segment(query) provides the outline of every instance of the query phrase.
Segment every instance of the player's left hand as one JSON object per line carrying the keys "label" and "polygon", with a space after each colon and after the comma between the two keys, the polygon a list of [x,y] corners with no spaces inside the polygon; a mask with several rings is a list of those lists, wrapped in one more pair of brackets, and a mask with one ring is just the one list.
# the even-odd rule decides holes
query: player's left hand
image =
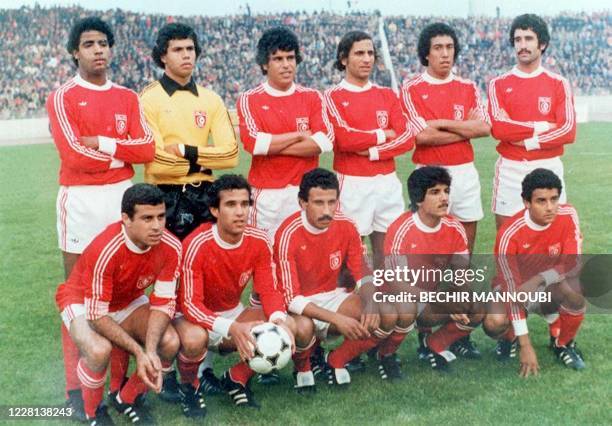
{"label": "player's left hand", "polygon": [[97,136],[80,136],[79,138],[79,142],[84,146],[88,148],[97,150],[99,147],[99,140]]}
{"label": "player's left hand", "polygon": [[369,151],[367,150],[363,150],[365,151],[359,151],[358,150],[357,155],[369,157]]}
{"label": "player's left hand", "polygon": [[277,319],[271,322],[282,328],[287,332],[291,339],[291,346],[292,354],[294,354],[296,349],[295,337],[290,324],[294,323],[292,318],[288,316],[285,320]]}
{"label": "player's left hand", "polygon": [[148,356],[156,372],[154,379],[155,388],[151,390],[157,393],[161,391],[163,380],[162,366],[161,361],[157,353],[153,352],[147,352],[147,356]]}
{"label": "player's left hand", "polygon": [[470,320],[467,314],[462,314],[452,313],[454,314],[450,314],[450,318],[455,322],[460,323],[465,325],[469,324]]}
{"label": "player's left hand", "polygon": [[361,325],[365,328],[371,333],[375,330],[380,326],[380,313],[373,313],[370,311],[365,311],[361,316]]}

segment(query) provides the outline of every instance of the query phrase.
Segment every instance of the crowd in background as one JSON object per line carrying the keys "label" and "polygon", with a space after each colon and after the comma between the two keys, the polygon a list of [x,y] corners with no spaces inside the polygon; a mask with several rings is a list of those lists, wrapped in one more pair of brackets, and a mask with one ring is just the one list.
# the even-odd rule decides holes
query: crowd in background
{"label": "crowd in background", "polygon": [[[258,84],[264,78],[254,60],[256,42],[267,27],[285,25],[293,29],[300,38],[304,60],[298,69],[298,83],[321,90],[339,81],[342,75],[333,68],[337,43],[345,32],[355,29],[365,30],[373,35],[378,45],[378,16],[374,14],[356,13],[345,15],[327,12],[310,13],[300,12],[271,15],[239,15],[220,17],[172,17],[117,10],[94,12],[77,7],[24,7],[12,10],[0,9],[0,69],[0,119],[45,116],[44,105],[47,95],[76,72],[65,46],[71,25],[79,18],[94,14],[109,22],[115,31],[116,43],[113,51],[111,80],[138,91],[162,74],[151,59],[151,48],[159,28],[166,23],[179,20],[196,28],[203,50],[195,74],[197,82],[216,91],[223,97],[228,107],[233,108],[239,93]],[[457,29],[463,48],[457,64],[459,74],[476,81],[483,87],[493,77],[509,69],[515,61],[508,39],[509,19],[485,18],[385,17],[385,30],[395,71],[400,82],[421,71],[416,52],[416,43],[420,29],[429,22],[444,20]],[[552,43],[545,56],[545,65],[570,79],[576,94],[608,94],[611,68],[612,27],[610,13],[605,12],[593,14],[564,14],[547,19],[552,31]],[[378,84],[389,85],[390,75],[380,60],[373,77]]]}

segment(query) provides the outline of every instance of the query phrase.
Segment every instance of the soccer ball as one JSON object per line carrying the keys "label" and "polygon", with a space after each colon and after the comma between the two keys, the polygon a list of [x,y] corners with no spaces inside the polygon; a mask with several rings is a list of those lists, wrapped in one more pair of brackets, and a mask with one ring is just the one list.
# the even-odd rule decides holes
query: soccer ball
{"label": "soccer ball", "polygon": [[249,360],[249,367],[257,373],[266,374],[272,371],[281,369],[288,363],[291,358],[291,338],[284,329],[270,322],[258,325],[252,328],[251,332],[256,342],[254,350],[254,357]]}

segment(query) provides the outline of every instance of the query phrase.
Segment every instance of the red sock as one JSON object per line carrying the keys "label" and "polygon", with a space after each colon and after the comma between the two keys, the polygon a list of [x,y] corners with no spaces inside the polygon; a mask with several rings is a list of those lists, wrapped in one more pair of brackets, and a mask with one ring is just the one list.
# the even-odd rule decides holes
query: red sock
{"label": "red sock", "polygon": [[440,353],[447,349],[450,345],[459,339],[470,334],[473,328],[461,325],[460,325],[454,321],[450,321],[427,337],[427,346],[436,353]]}
{"label": "red sock", "polygon": [[250,368],[246,362],[240,362],[232,367],[229,371],[230,378],[235,382],[241,383],[244,386],[246,386],[251,377],[256,373]]}
{"label": "red sock", "polygon": [[292,356],[295,368],[299,372],[306,372],[311,370],[311,366],[310,357],[316,346],[317,341],[314,337],[309,344],[304,348],[296,348],[296,352]]}
{"label": "red sock", "polygon": [[173,361],[167,361],[162,359],[161,361],[162,371],[164,374],[167,373],[171,372],[174,370],[173,365]]}
{"label": "red sock", "polygon": [[80,380],[84,403],[84,409],[88,418],[94,418],[97,408],[103,399],[104,386],[106,373],[106,368],[98,372],[91,370],[86,364],[85,359],[80,359],[77,366],[77,374]]}
{"label": "red sock", "polygon": [[202,355],[194,358],[189,358],[182,354],[182,352],[179,352],[177,358],[178,368],[180,375],[181,383],[185,383],[192,384],[195,388],[197,383],[199,366],[206,355],[206,351]]}
{"label": "red sock", "polygon": [[406,328],[401,328],[396,326],[390,336],[384,340],[380,346],[379,345],[378,353],[381,358],[396,352],[407,335],[414,327],[411,325]]}
{"label": "red sock", "polygon": [[502,339],[506,340],[511,342],[515,340],[516,337],[514,333],[514,329],[512,325],[510,325],[510,326],[506,332],[502,335]]}
{"label": "red sock", "polygon": [[557,346],[566,346],[570,341],[574,339],[582,322],[584,318],[584,314],[581,312],[571,312],[564,310],[559,310],[560,316],[560,333],[557,339]]}
{"label": "red sock", "polygon": [[364,352],[378,345],[383,340],[389,336],[389,333],[385,332],[378,328],[371,337],[365,339],[353,340],[345,338],[341,345],[329,354],[328,359],[329,365],[334,368],[344,368],[347,362]]}
{"label": "red sock", "polygon": [[136,372],[134,372],[120,391],[119,395],[121,402],[129,404],[133,404],[137,396],[147,391],[147,387],[145,383],[139,378]]}
{"label": "red sock", "polygon": [[127,374],[129,363],[129,353],[123,349],[115,346],[114,345],[111,352],[110,365],[110,382],[109,389],[110,393],[120,390],[125,381]]}
{"label": "red sock", "polygon": [[549,324],[549,334],[554,338],[558,338],[560,333],[561,327],[561,320],[559,315],[555,321]]}
{"label": "red sock", "polygon": [[68,397],[68,391],[76,390],[81,387],[81,383],[77,374],[77,367],[80,357],[78,348],[70,337],[70,335],[68,330],[63,323],[61,327],[62,341],[62,346],[64,359],[64,363],[66,387],[66,397]]}

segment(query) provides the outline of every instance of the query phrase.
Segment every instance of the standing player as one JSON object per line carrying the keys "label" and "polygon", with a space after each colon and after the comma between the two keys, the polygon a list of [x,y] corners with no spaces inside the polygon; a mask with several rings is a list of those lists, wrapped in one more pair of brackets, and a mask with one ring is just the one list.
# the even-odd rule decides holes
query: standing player
{"label": "standing player", "polygon": [[162,78],[150,84],[142,91],[141,98],[146,118],[155,138],[155,160],[147,164],[145,170],[145,181],[157,185],[164,192],[168,214],[168,229],[182,240],[209,215],[206,203],[206,189],[214,179],[212,170],[236,167],[238,160],[238,149],[230,119],[222,100],[216,93],[195,83],[193,77],[196,61],[201,51],[194,29],[182,23],[172,23],[160,28],[152,54],[153,60],[164,72]]}
{"label": "standing player", "polygon": [[[209,189],[211,212],[216,222],[203,224],[191,233],[184,242],[185,255],[179,299],[181,315],[174,321],[182,343],[178,358],[184,398],[183,405],[186,416],[201,416],[203,405],[201,398],[202,389],[196,390],[195,382],[200,361],[205,357],[207,348],[223,353],[238,351],[241,361],[226,372],[222,379],[223,386],[237,406],[258,406],[247,383],[254,373],[246,363],[253,355],[253,339],[250,330],[256,323],[266,319],[283,327],[296,339],[297,349],[301,352],[312,343],[312,322],[302,316],[295,320],[287,315],[283,297],[277,287],[271,246],[265,232],[246,224],[251,202],[251,188],[245,179],[236,175],[224,175],[213,183]],[[240,301],[242,293],[252,277],[255,290],[261,298],[261,307],[244,307]]]}
{"label": "standing player", "polygon": [[[514,19],[510,31],[510,42],[516,52],[518,64],[509,72],[492,80],[489,85],[489,112],[492,124],[492,136],[500,141],[496,149],[500,155],[496,165],[492,205],[496,218],[496,225],[499,230],[504,221],[522,209],[523,205],[520,194],[522,180],[530,171],[540,167],[550,169],[563,181],[563,165],[560,158],[564,150],[564,145],[574,141],[576,134],[576,119],[572,92],[569,82],[561,76],[543,68],[541,64],[543,55],[549,45],[550,37],[546,23],[538,16],[531,14],[524,14]],[[560,203],[566,202],[566,190],[560,196]]]}
{"label": "standing player", "polygon": [[410,150],[414,144],[414,138],[397,96],[389,89],[372,84],[369,80],[377,55],[371,35],[360,31],[353,31],[344,35],[338,45],[335,67],[346,74],[341,83],[325,92],[326,104],[334,126],[335,139],[334,160],[333,166],[340,182],[340,209],[356,223],[361,236],[370,235],[373,251],[375,268],[383,268],[383,250],[384,236],[388,227],[404,210],[402,186],[396,175],[394,157]]}
{"label": "standing player", "polygon": [[[206,189],[214,179],[212,170],[236,167],[238,160],[238,149],[230,119],[222,100],[216,93],[195,83],[193,77],[196,61],[202,51],[193,28],[181,23],[172,23],[160,28],[152,55],[154,62],[165,71],[162,78],[146,87],[141,95],[146,118],[155,138],[155,160],[145,167],[145,181],[156,184],[164,192],[167,211],[168,229],[181,240],[206,219],[210,219],[206,198]],[[175,374],[171,372],[165,379],[163,392],[159,395],[165,400],[176,401],[180,398]],[[203,370],[204,380],[211,384],[212,388],[218,391],[218,381],[212,372],[212,359],[208,359],[209,366]]]}
{"label": "standing player", "polygon": [[[284,291],[286,303],[290,312],[310,318],[314,321],[315,332],[318,339],[323,340],[332,335],[342,335],[345,339],[340,346],[329,354],[325,370],[329,384],[346,385],[350,383],[350,375],[345,366],[348,361],[377,345],[380,341],[388,336],[395,325],[396,315],[386,311],[382,305],[374,306],[372,297],[373,287],[367,266],[363,257],[363,247],[356,227],[352,221],[337,211],[339,191],[338,179],[332,172],[317,168],[305,174],[302,179],[299,191],[300,212],[296,212],[285,220],[276,234],[274,250],[278,277]],[[310,363],[310,353],[314,346],[296,363],[296,387],[305,389],[314,387],[314,377]],[[337,280],[344,262],[359,287],[359,294],[350,292],[337,286]]]}
{"label": "standing player", "polygon": [[[109,25],[98,18],[89,17],[76,22],[71,29],[67,45],[67,49],[78,69],[77,75],[51,94],[46,105],[49,117],[51,132],[60,156],[59,189],[56,206],[59,246],[63,256],[65,278],[69,276],[80,255],[87,246],[106,226],[120,219],[120,207],[122,194],[131,184],[130,180],[134,173],[131,163],[144,163],[153,160],[154,148],[152,136],[144,120],[137,95],[129,89],[116,85],[106,78],[111,59],[111,49],[114,44],[114,35]],[[79,354],[63,327],[62,332],[68,403],[74,408],[79,418],[84,419],[76,369]]]}
{"label": "standing player", "polygon": [[478,88],[472,81],[463,79],[455,75],[452,70],[460,50],[460,45],[454,29],[443,23],[435,23],[427,26],[421,31],[418,44],[418,53],[421,64],[427,67],[424,73],[403,84],[401,96],[402,105],[413,127],[419,132],[416,137],[416,148],[411,160],[418,166],[431,165],[443,166],[448,170],[453,182],[450,197],[449,212],[462,223],[467,235],[470,254],[473,250],[477,228],[477,222],[483,218],[479,176],[474,164],[474,154],[470,139],[490,135],[490,121],[481,100]]}
{"label": "standing player", "polygon": [[495,248],[498,269],[495,283],[504,291],[513,294],[520,292],[545,292],[551,295],[548,302],[527,306],[517,303],[506,303],[506,313],[489,313],[484,323],[484,329],[490,337],[498,338],[497,354],[502,359],[514,356],[517,343],[520,348],[520,375],[526,377],[532,374],[537,375],[539,368],[537,357],[530,340],[527,325],[527,312],[537,313],[543,316],[550,326],[552,348],[558,358],[564,365],[577,370],[584,369],[585,365],[574,339],[583,320],[586,305],[583,296],[571,287],[572,275],[581,251],[582,239],[576,210],[570,204],[561,204],[562,183],[559,177],[550,170],[539,168],[529,173],[522,182],[522,196],[525,208],[506,222],[498,231]]}
{"label": "standing player", "polygon": [[[469,254],[465,230],[459,221],[448,214],[449,201],[451,190],[451,176],[445,168],[432,166],[424,166],[413,171],[408,180],[408,189],[411,211],[404,213],[390,226],[385,243],[385,254],[393,269],[401,264],[414,270],[433,271],[440,271],[449,266],[464,268],[469,264]],[[483,308],[472,303],[430,303],[419,306],[417,324],[420,329],[441,326],[432,334],[419,334],[419,357],[429,361],[433,369],[447,369],[448,359],[446,349],[450,346],[453,351],[469,358],[477,358],[481,355],[469,339],[469,335],[483,320],[484,312]],[[412,306],[400,306],[398,322],[393,334],[379,347],[378,358],[382,360],[386,358],[395,359],[394,354],[407,334],[413,328],[412,321],[417,310],[413,303]],[[425,291],[445,291],[452,292],[469,291],[469,284],[460,285],[457,280],[446,290],[439,290],[440,282],[434,277],[416,283],[417,289]]]}
{"label": "standing player", "polygon": [[[93,240],[84,252],[67,281],[58,287],[56,299],[64,324],[82,354],[78,364],[77,373],[81,382],[86,414],[92,425],[113,424],[102,402],[106,372],[112,345],[120,347],[136,357],[136,371],[119,392],[111,394],[111,404],[134,423],[151,423],[152,419],[146,408],[137,402],[137,398],[149,388],[159,393],[162,382],[162,369],[170,365],[179,348],[179,340],[174,328],[169,323],[174,314],[176,282],[181,258],[180,242],[165,230],[165,210],[162,193],[156,187],[146,184],[138,184],[126,190],[121,203],[122,220],[109,226]],[[145,289],[153,285],[154,289],[148,298],[144,293]]]}
{"label": "standing player", "polygon": [[284,219],[299,209],[297,201],[298,185],[303,174],[317,167],[319,154],[332,151],[333,133],[325,112],[321,96],[316,90],[306,88],[294,83],[296,68],[303,61],[296,35],[287,28],[277,27],[265,31],[258,43],[256,60],[266,78],[265,82],[241,95],[236,106],[240,121],[240,136],[245,149],[253,156],[248,178],[254,192],[254,203],[248,223],[267,231],[271,238]]}

